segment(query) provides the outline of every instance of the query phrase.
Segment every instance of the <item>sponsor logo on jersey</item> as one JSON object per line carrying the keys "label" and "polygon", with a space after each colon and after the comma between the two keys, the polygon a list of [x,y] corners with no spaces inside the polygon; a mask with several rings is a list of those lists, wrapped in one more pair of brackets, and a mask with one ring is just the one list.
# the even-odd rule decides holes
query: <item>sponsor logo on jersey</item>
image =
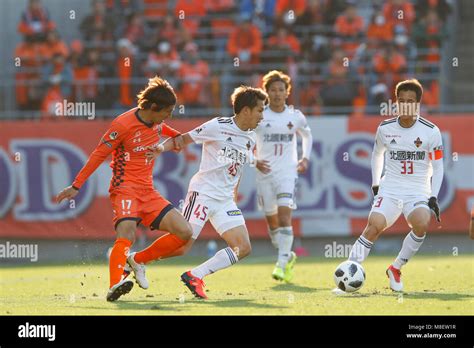
{"label": "sponsor logo on jersey", "polygon": [[291,130],[293,127],[293,123],[292,125],[291,120],[287,125],[287,127]]}
{"label": "sponsor logo on jersey", "polygon": [[135,137],[137,137],[141,135],[141,131],[137,131],[134,136]]}
{"label": "sponsor logo on jersey", "polygon": [[415,147],[420,147],[422,144],[422,142],[418,136],[417,138],[414,142],[414,144],[417,146]]}
{"label": "sponsor logo on jersey", "polygon": [[[136,147],[133,149],[133,152],[139,152],[147,150],[148,146],[145,146],[141,145]],[[151,148],[154,148],[158,147],[159,143],[158,142],[152,145],[151,144]]]}
{"label": "sponsor logo on jersey", "polygon": [[239,210],[229,210],[231,211],[227,211],[227,215],[230,216],[238,216],[242,215],[242,212]]}
{"label": "sponsor logo on jersey", "polygon": [[228,142],[232,142],[232,138],[230,137],[229,137],[225,140]]}
{"label": "sponsor logo on jersey", "polygon": [[264,134],[264,142],[290,142],[293,140],[294,134]]}
{"label": "sponsor logo on jersey", "polygon": [[249,140],[247,144],[246,143],[247,150],[250,150],[251,146],[251,144]]}
{"label": "sponsor logo on jersey", "polygon": [[290,200],[293,196],[293,194],[291,193],[280,193],[278,194],[277,195],[277,199],[284,198],[290,198]]}
{"label": "sponsor logo on jersey", "polygon": [[232,148],[230,148],[226,146],[220,150],[219,149],[218,155],[220,158],[223,157],[225,163],[233,163],[235,162],[239,164],[243,165],[248,162],[247,161],[247,155],[244,153],[236,149]]}
{"label": "sponsor logo on jersey", "polygon": [[109,138],[113,140],[117,139],[118,135],[118,132],[117,131],[113,131],[115,132],[111,132],[109,135]]}
{"label": "sponsor logo on jersey", "polygon": [[268,128],[272,127],[271,126],[270,123],[267,123],[265,127]]}
{"label": "sponsor logo on jersey", "polygon": [[396,140],[395,139],[391,139],[393,140],[389,143],[392,144],[397,144]]}
{"label": "sponsor logo on jersey", "polygon": [[390,151],[390,159],[393,160],[425,160],[426,153],[423,151]]}
{"label": "sponsor logo on jersey", "polygon": [[196,130],[195,128],[195,133],[198,134],[204,129],[202,128],[197,128]]}

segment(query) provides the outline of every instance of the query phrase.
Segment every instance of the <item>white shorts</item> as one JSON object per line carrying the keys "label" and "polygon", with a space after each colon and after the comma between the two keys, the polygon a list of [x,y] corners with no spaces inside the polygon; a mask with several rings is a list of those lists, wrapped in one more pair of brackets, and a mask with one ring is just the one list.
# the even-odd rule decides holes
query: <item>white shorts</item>
{"label": "white shorts", "polygon": [[257,180],[257,185],[258,205],[259,209],[264,211],[265,215],[269,216],[277,214],[279,206],[284,206],[293,209],[297,208],[295,201],[295,188],[297,179],[293,177],[285,178]]}
{"label": "white shorts", "polygon": [[411,213],[411,212],[417,208],[421,207],[429,210],[428,203],[428,196],[402,196],[398,197],[377,195],[374,199],[374,202],[370,213],[375,212],[379,213],[385,216],[387,228],[393,225],[402,213],[406,220]]}
{"label": "white shorts", "polygon": [[186,197],[183,208],[183,215],[187,221],[191,224],[193,231],[192,239],[197,239],[207,220],[209,220],[214,228],[220,235],[229,230],[238,226],[245,225],[245,221],[240,210],[232,199],[226,200],[218,200],[194,191],[189,191]]}

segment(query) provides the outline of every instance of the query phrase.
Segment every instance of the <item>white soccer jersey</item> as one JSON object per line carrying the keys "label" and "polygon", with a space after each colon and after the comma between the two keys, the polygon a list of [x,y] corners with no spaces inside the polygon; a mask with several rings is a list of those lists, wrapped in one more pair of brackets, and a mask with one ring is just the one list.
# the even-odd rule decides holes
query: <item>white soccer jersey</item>
{"label": "white soccer jersey", "polygon": [[[388,119],[380,124],[377,131],[374,147],[374,153],[381,153],[385,152],[385,173],[380,182],[379,195],[384,195],[397,196],[395,197],[422,195],[429,197],[431,194],[432,159],[442,159],[442,140],[440,131],[437,126],[418,115],[417,120],[413,126],[409,128],[405,128],[400,125],[397,118]],[[377,184],[378,178],[373,178],[373,184]]]}
{"label": "white soccer jersey", "polygon": [[256,156],[258,160],[268,160],[272,171],[268,174],[264,174],[257,170],[257,179],[262,179],[266,177],[297,178],[297,165],[298,161],[296,132],[303,137],[303,157],[309,158],[312,145],[311,131],[307,123],[305,116],[299,110],[286,106],[283,112],[279,113],[273,111],[267,106],[263,112],[263,118],[256,130],[257,138],[257,149]]}
{"label": "white soccer jersey", "polygon": [[192,178],[189,185],[189,191],[195,191],[213,198],[220,200],[229,199],[233,199],[235,186],[236,186],[242,173],[244,165],[253,161],[252,150],[255,144],[255,132],[251,131],[242,131],[234,122],[234,117],[223,117],[219,118],[215,118],[192,130],[189,134],[196,143],[203,143],[202,156],[199,170]]}

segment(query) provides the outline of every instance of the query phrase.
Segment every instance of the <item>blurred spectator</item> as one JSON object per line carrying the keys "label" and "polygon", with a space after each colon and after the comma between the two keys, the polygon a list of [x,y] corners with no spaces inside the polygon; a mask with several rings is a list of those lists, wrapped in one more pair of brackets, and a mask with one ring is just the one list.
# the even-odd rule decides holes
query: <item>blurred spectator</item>
{"label": "blurred spectator", "polygon": [[173,15],[167,15],[163,20],[162,24],[157,30],[158,40],[157,42],[165,40],[171,44],[173,49],[176,49],[177,45],[176,39],[177,41],[178,26],[177,21]]}
{"label": "blurred spectator", "polygon": [[144,16],[147,22],[152,25],[158,23],[159,20],[168,14],[168,0],[143,0],[144,10]]}
{"label": "blurred spectator", "polygon": [[190,33],[192,37],[195,37],[200,24],[201,18],[206,15],[206,10],[204,1],[188,0],[177,0],[175,11],[175,16],[179,19],[181,23]]}
{"label": "blurred spectator", "polygon": [[22,13],[21,20],[18,26],[18,32],[26,36],[28,36],[34,41],[40,41],[44,40],[47,31],[51,30],[55,28],[55,23],[50,20],[48,11],[43,7],[40,0],[29,0],[28,6],[26,10]]}
{"label": "blurred spectator", "polygon": [[116,66],[118,77],[120,81],[119,88],[119,102],[122,107],[132,107],[135,101],[134,99],[137,91],[131,84],[131,79],[140,75],[139,69],[139,65],[136,61],[135,54],[136,56],[136,49],[129,39],[123,38],[117,41],[117,48],[118,52]]}
{"label": "blurred spectator", "polygon": [[304,12],[297,18],[296,25],[307,26],[309,27],[315,25],[324,25],[326,22],[326,16],[328,1],[324,0],[307,0],[306,5]]}
{"label": "blurred spectator", "polygon": [[41,105],[41,116],[42,120],[47,120],[56,117],[64,116],[64,112],[63,108],[65,97],[62,93],[61,86],[61,79],[60,75],[53,75],[47,82],[47,89]]}
{"label": "blurred spectator", "polygon": [[208,34],[203,36],[212,43],[200,49],[206,48],[207,50],[215,52],[218,60],[222,59],[225,52],[227,40],[235,25],[234,20],[237,10],[235,1],[231,0],[204,0],[208,17],[202,22],[201,26],[206,28],[208,30]]}
{"label": "blurred spectator", "polygon": [[367,34],[367,42],[369,48],[375,48],[379,47],[384,43],[392,41],[394,35],[392,22],[386,20],[381,10],[377,9],[373,13],[370,24],[368,26],[366,36]]}
{"label": "blurred spectator", "polygon": [[186,45],[185,49],[184,60],[178,72],[179,82],[180,87],[179,90],[179,101],[187,106],[205,106],[209,101],[208,91],[209,89],[209,67],[207,63],[199,58],[198,47],[195,43],[191,42]]}
{"label": "blurred spectator", "polygon": [[276,0],[275,11],[275,15],[277,20],[277,24],[291,25],[294,24],[298,17],[300,17],[304,12],[306,8],[306,0]]}
{"label": "blurred spectator", "polygon": [[105,4],[103,0],[92,0],[92,13],[84,18],[80,25],[80,30],[82,34],[85,41],[92,41],[98,47],[102,47],[104,41],[113,40],[114,37],[115,25],[113,17],[111,15],[107,14]]}
{"label": "blurred spectator", "polygon": [[118,22],[125,20],[135,13],[141,13],[143,9],[142,6],[142,0],[106,0],[106,7],[107,13],[111,14],[114,16],[119,18]]}
{"label": "blurred spectator", "polygon": [[323,75],[323,79],[324,83],[321,87],[320,94],[324,106],[331,106],[348,107],[352,106],[353,102],[357,95],[357,85],[356,76],[346,63],[345,59],[347,55],[347,53],[340,49],[334,50],[334,52]]}
{"label": "blurred spectator", "polygon": [[33,36],[25,36],[23,42],[19,43],[15,49],[15,64],[16,72],[15,77],[16,91],[16,100],[19,108],[32,110],[39,107],[39,104],[41,99],[40,72],[40,68],[42,63],[41,58],[41,50],[40,43],[35,42]]}
{"label": "blurred spectator", "polygon": [[148,56],[145,66],[145,70],[148,77],[152,77],[156,75],[162,76],[166,76],[169,81],[171,77],[175,77],[178,70],[181,64],[180,58],[177,52],[173,49],[168,41],[162,41],[157,45],[156,49],[151,52]]}
{"label": "blurred spectator", "polygon": [[440,50],[442,42],[448,36],[443,23],[435,10],[429,10],[424,18],[414,25],[412,34],[418,49],[421,52],[418,56],[419,59],[425,62],[437,64],[440,60]]}
{"label": "blurred spectator", "polygon": [[127,19],[127,24],[122,33],[121,37],[127,39],[134,45],[142,48],[147,46],[147,40],[150,36],[150,30],[144,20],[143,16],[139,13],[134,13],[129,15]]}
{"label": "blurred spectator", "polygon": [[430,10],[435,10],[438,16],[443,23],[445,22],[447,17],[452,11],[451,5],[450,5],[449,1],[445,0],[416,0],[415,5],[416,14],[417,18],[424,18]]}
{"label": "blurred spectator", "polygon": [[46,92],[42,104],[41,109],[43,113],[43,117],[56,116],[61,116],[62,108],[58,109],[57,104],[63,105],[63,100],[70,101],[72,89],[71,85],[72,83],[72,70],[70,65],[66,60],[64,56],[57,52],[43,68],[43,81],[46,87]]}
{"label": "blurred spectator", "polygon": [[[79,65],[73,66],[74,88],[75,101],[94,101],[98,96],[98,89],[99,67],[100,62],[99,59],[99,53],[97,49],[89,49],[85,54],[83,62],[79,62]],[[77,53],[73,53],[74,56]]]}
{"label": "blurred spectator", "polygon": [[325,3],[326,10],[325,17],[325,21],[326,25],[333,26],[338,16],[342,13],[343,13],[347,6],[347,4],[349,0],[323,0]]}
{"label": "blurred spectator", "polygon": [[41,44],[41,56],[43,61],[50,61],[54,55],[59,54],[68,59],[69,54],[69,50],[66,44],[60,38],[59,34],[57,30],[49,30],[46,35],[46,41]]}
{"label": "blurred spectator", "polygon": [[341,38],[343,41],[343,48],[351,57],[359,45],[364,34],[364,21],[363,17],[359,16],[357,11],[357,7],[353,3],[349,3],[344,13],[338,16],[336,22],[334,26],[334,30],[340,39]]}
{"label": "blurred spectator", "polygon": [[399,25],[404,26],[408,33],[409,31],[410,33],[412,24],[415,19],[415,12],[413,4],[407,0],[387,0],[383,6],[382,11],[384,15],[387,22],[391,23],[394,27]]}
{"label": "blurred spectator", "polygon": [[267,53],[265,59],[265,63],[274,63],[278,64],[287,63],[295,63],[296,59],[301,53],[300,44],[296,36],[288,32],[287,28],[283,27],[277,29],[277,33],[266,40],[267,46]]}
{"label": "blurred spectator", "polygon": [[[386,46],[379,50],[374,54],[372,62],[374,71],[376,75],[376,80],[373,86],[378,86],[375,93],[373,89],[370,94],[373,99],[380,100],[382,92],[389,95],[388,91],[392,91],[398,81],[402,79],[407,67],[407,63],[404,55],[396,50],[393,44],[387,44]],[[384,84],[387,88],[383,88]]]}
{"label": "blurred spectator", "polygon": [[42,74],[44,83],[51,84],[55,86],[58,85],[61,90],[61,94],[66,98],[70,98],[72,91],[72,69],[70,64],[62,54],[56,53],[50,58],[49,62],[42,67]]}
{"label": "blurred spectator", "polygon": [[245,17],[241,19],[241,24],[236,26],[234,30],[230,35],[227,46],[227,50],[232,59],[237,57],[239,60],[239,66],[244,67],[253,64],[259,64],[259,56],[262,50],[262,42],[261,33],[257,26],[251,23],[251,19]]}
{"label": "blurred spectator", "polygon": [[250,18],[254,17],[254,21],[265,36],[272,31],[275,17],[275,9],[277,0],[265,0],[261,1],[249,0],[242,0],[238,2],[239,4],[239,8],[240,16]]}

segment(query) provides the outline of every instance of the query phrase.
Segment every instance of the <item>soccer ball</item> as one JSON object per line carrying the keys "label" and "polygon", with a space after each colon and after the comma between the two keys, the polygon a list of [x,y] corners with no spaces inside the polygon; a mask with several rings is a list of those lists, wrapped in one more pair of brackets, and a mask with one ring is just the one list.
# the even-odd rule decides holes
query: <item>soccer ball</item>
{"label": "soccer ball", "polygon": [[361,264],[353,261],[343,261],[336,269],[334,275],[334,280],[337,287],[342,290],[346,292],[354,292],[360,289],[363,285],[366,277],[365,272]]}

